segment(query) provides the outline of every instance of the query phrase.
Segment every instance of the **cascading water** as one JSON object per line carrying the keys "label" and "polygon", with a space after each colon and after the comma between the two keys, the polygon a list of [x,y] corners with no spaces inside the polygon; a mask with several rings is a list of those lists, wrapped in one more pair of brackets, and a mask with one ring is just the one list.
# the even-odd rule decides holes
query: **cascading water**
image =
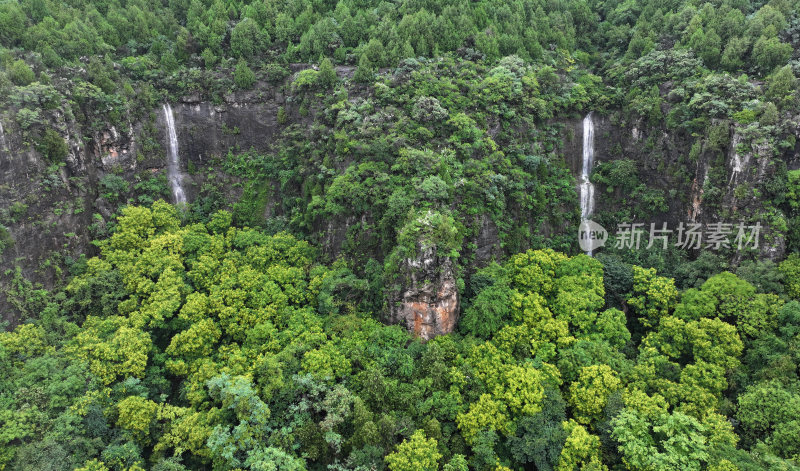
{"label": "cascading water", "polygon": [[580,187],[581,185],[581,218],[585,220],[590,218],[593,212],[594,206],[594,188],[589,178],[592,170],[594,153],[594,127],[591,112],[583,119],[582,167]]}
{"label": "cascading water", "polygon": [[[588,221],[592,216],[594,209],[594,187],[590,180],[590,175],[592,170],[594,157],[594,125],[591,112],[586,115],[583,121],[582,165],[580,184],[580,200],[581,222]],[[592,250],[586,250],[587,255],[592,255]]]}
{"label": "cascading water", "polygon": [[173,114],[171,107],[167,102],[163,106],[169,144],[167,171],[174,199],[176,204],[186,204],[186,197],[182,185],[183,176],[180,170],[180,165],[178,149],[178,143]]}
{"label": "cascading water", "polygon": [[0,150],[4,151],[8,151],[8,149],[1,121],[0,124]]}

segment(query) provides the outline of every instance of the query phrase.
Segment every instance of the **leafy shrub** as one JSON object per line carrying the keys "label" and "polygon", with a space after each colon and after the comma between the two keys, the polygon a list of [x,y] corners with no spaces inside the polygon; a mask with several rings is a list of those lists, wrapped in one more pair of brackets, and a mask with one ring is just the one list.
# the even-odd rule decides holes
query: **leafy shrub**
{"label": "leafy shrub", "polygon": [[218,58],[210,48],[207,48],[202,51],[201,57],[206,68],[208,69],[213,67],[217,62]]}
{"label": "leafy shrub", "polygon": [[129,185],[127,181],[118,175],[112,174],[107,174],[101,178],[99,184],[100,184],[101,194],[105,199],[111,202],[116,202],[129,191]]}
{"label": "leafy shrub", "polygon": [[159,199],[167,199],[171,196],[170,191],[165,174],[162,173],[156,176],[153,176],[134,185],[134,189],[140,194],[137,197],[137,201],[141,204],[151,204]]}
{"label": "leafy shrub", "polygon": [[315,70],[311,69],[306,69],[299,72],[296,77],[292,84],[292,89],[298,91],[312,89],[317,85],[319,72]]}
{"label": "leafy shrub", "polygon": [[746,110],[739,111],[733,114],[733,118],[738,124],[746,125],[756,121],[756,116],[755,111],[748,109],[744,109]]}
{"label": "leafy shrub", "polygon": [[637,165],[632,159],[621,159],[619,160],[613,160],[606,162],[601,162],[597,164],[592,178],[594,182],[606,185],[610,193],[618,188],[630,193],[639,183]]}
{"label": "leafy shrub", "polygon": [[445,200],[448,196],[449,191],[448,186],[438,175],[434,175],[425,178],[420,185],[420,193],[423,200],[433,202]]}
{"label": "leafy shrub", "polygon": [[416,99],[412,111],[412,118],[421,122],[439,122],[447,119],[449,115],[447,110],[441,106],[439,100],[433,97],[422,96]]}
{"label": "leafy shrub", "polygon": [[271,83],[275,84],[283,82],[285,78],[289,76],[290,72],[287,68],[282,66],[278,64],[271,63],[265,67],[265,71],[266,79]]}
{"label": "leafy shrub", "polygon": [[7,72],[9,77],[13,83],[19,86],[24,86],[32,83],[35,79],[35,75],[32,69],[22,60],[17,60],[8,66]]}
{"label": "leafy shrub", "polygon": [[16,201],[12,203],[9,209],[9,213],[10,221],[15,222],[19,221],[26,213],[28,209],[28,205],[20,201]]}
{"label": "leafy shrub", "polygon": [[252,88],[256,81],[255,73],[250,68],[245,60],[240,59],[236,66],[234,73],[234,82],[239,89],[248,89]]}
{"label": "leafy shrub", "polygon": [[401,258],[416,257],[418,247],[424,250],[433,247],[440,256],[455,258],[459,255],[457,251],[461,246],[462,236],[459,232],[454,219],[451,214],[430,210],[426,210],[413,215],[399,232],[397,249]]}
{"label": "leafy shrub", "polygon": [[26,86],[16,87],[9,96],[11,103],[18,107],[29,107],[33,108],[40,107],[46,109],[56,109],[61,102],[62,95],[52,86],[43,84],[38,82],[35,82]]}
{"label": "leafy shrub", "polygon": [[33,110],[26,108],[21,108],[17,113],[16,118],[19,125],[23,130],[26,130],[40,122],[40,115],[38,110]]}
{"label": "leafy shrub", "polygon": [[47,129],[44,134],[39,143],[38,150],[46,159],[52,163],[57,163],[62,162],[69,152],[69,149],[67,143],[59,133],[52,129]]}
{"label": "leafy shrub", "polygon": [[0,254],[1,256],[5,249],[13,244],[13,238],[10,233],[7,227],[1,224],[0,225]]}
{"label": "leafy shrub", "polygon": [[800,215],[800,169],[796,170],[787,171],[786,200],[789,205],[790,209]]}

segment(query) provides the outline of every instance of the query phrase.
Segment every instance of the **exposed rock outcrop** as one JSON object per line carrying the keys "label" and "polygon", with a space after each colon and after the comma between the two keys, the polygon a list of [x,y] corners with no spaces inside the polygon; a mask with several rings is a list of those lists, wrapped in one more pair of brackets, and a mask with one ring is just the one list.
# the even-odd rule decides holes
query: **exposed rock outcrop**
{"label": "exposed rock outcrop", "polygon": [[404,279],[402,290],[391,300],[389,322],[402,324],[414,335],[424,340],[429,340],[436,336],[452,332],[456,326],[459,310],[459,298],[456,280],[454,263],[450,258],[438,256],[434,246],[423,251],[418,257],[405,260],[402,271]]}

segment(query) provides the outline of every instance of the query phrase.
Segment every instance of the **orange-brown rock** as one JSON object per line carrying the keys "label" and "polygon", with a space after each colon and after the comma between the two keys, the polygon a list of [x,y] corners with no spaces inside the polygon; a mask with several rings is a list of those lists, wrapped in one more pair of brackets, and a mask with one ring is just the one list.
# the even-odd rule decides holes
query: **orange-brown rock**
{"label": "orange-brown rock", "polygon": [[454,264],[449,258],[436,256],[431,249],[415,259],[407,259],[403,268],[405,282],[400,292],[394,295],[390,307],[390,322],[403,324],[414,335],[424,340],[452,332],[457,323],[459,310],[459,298],[454,271]]}

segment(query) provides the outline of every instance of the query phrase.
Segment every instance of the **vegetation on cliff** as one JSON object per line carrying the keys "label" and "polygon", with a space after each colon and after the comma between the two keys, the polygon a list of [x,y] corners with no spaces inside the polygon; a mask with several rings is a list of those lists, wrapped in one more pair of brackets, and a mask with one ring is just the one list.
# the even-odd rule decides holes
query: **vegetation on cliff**
{"label": "vegetation on cliff", "polygon": [[[692,2],[686,1],[307,1],[169,0],[90,1],[0,0],[0,267],[0,315],[11,323],[0,335],[0,470],[420,470],[792,470],[800,467],[800,357],[800,177],[797,135],[800,113],[800,4],[797,0]],[[570,155],[580,141],[569,124],[590,110],[605,121],[596,139],[606,142],[592,179],[599,189],[595,219],[613,231],[617,222],[683,218],[764,224],[763,250],[602,250],[595,259],[579,254],[575,232],[580,216]],[[271,133],[255,137],[245,122],[221,122],[216,137],[231,145],[184,160],[190,205],[170,206],[158,114],[163,101],[212,110],[261,105]],[[383,325],[399,304],[428,303],[446,285],[449,333],[424,342],[399,325]],[[185,124],[182,141],[204,141],[206,128]],[[49,236],[47,249],[33,248],[27,237]]]}

